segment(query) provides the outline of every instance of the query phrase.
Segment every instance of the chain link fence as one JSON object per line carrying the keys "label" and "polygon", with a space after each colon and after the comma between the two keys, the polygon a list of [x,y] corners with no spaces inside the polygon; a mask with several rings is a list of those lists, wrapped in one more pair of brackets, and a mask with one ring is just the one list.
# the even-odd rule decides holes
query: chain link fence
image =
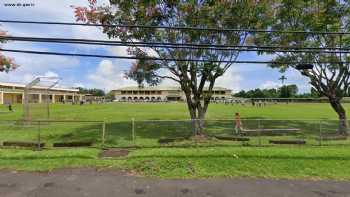
{"label": "chain link fence", "polygon": [[2,147],[27,147],[40,149],[42,148],[65,147],[91,146],[95,146],[97,147],[102,146],[104,137],[103,136],[105,123],[102,121],[84,121],[62,120],[36,120],[30,121],[16,120],[0,120],[0,143]]}
{"label": "chain link fence", "polygon": [[206,137],[202,139],[192,139],[193,135],[193,120],[137,120],[133,119],[129,121],[106,122],[102,121],[51,120],[37,120],[28,122],[24,121],[4,120],[0,120],[0,143],[3,147],[22,146],[37,148],[75,147],[82,146],[91,146],[101,148],[120,147],[158,147],[162,146],[171,147],[212,146],[276,146],[291,145],[300,146],[304,145],[319,146],[346,145],[350,145],[350,139],[339,131],[339,120],[280,120],[258,119],[242,119],[239,128],[236,124],[236,121],[231,119],[221,120],[204,120],[204,126],[203,133]]}
{"label": "chain link fence", "polygon": [[306,145],[318,146],[321,145],[350,145],[350,140],[339,131],[339,120],[304,120],[300,119],[290,120],[250,119],[241,119],[241,125],[238,129],[233,119],[221,120],[205,120],[203,134],[208,138],[201,140],[195,140],[191,139],[193,133],[192,126],[193,120],[136,120],[132,119],[130,121],[107,123],[106,134],[106,147],[134,147],[185,146],[257,146]]}

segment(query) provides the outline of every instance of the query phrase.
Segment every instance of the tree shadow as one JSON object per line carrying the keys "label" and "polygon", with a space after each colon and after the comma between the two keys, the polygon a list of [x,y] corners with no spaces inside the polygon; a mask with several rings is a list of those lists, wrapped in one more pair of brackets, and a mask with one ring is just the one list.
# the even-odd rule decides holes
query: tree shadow
{"label": "tree shadow", "polygon": [[74,155],[70,156],[69,155],[61,156],[23,156],[22,154],[22,156],[0,157],[0,160],[4,160],[2,161],[9,160],[13,161],[30,160],[47,160],[64,159],[95,159],[95,157],[89,156],[83,156],[79,155],[73,156]]}
{"label": "tree shadow", "polygon": [[[164,120],[160,121],[154,120],[149,120],[145,121],[135,121],[133,124],[132,121],[106,122],[105,139],[105,144],[113,146],[135,146],[135,140],[138,146],[154,146],[159,145],[158,140],[161,138],[174,138],[179,137],[188,138],[192,133],[192,125],[190,120],[178,120],[180,121]],[[276,137],[290,139],[288,138],[299,139],[314,139],[320,136],[320,121],[296,120],[267,120],[260,117],[251,117],[248,119],[242,120],[243,127],[250,129],[257,129],[262,128],[267,130],[272,129],[268,133],[264,132],[258,133],[263,137]],[[97,124],[79,125],[64,132],[57,132],[46,135],[43,136],[43,141],[54,142],[87,141],[99,144],[102,142],[102,123],[95,123]],[[208,135],[219,135],[217,134],[233,135],[235,131],[235,124],[233,120],[206,120],[204,132]],[[337,121],[329,121],[325,120],[321,123],[323,128],[335,132],[337,127]],[[288,131],[283,129],[297,129],[297,131]],[[255,137],[253,135],[249,136],[247,137]],[[258,123],[257,119],[261,120]],[[338,142],[331,142],[336,144]]]}

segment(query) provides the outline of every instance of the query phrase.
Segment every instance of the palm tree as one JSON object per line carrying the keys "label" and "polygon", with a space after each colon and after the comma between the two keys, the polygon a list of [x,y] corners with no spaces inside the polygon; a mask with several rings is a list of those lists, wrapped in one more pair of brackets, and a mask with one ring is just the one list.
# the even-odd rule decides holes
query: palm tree
{"label": "palm tree", "polygon": [[287,80],[287,78],[283,75],[278,79],[281,80],[282,84],[283,87],[284,85],[285,80]]}

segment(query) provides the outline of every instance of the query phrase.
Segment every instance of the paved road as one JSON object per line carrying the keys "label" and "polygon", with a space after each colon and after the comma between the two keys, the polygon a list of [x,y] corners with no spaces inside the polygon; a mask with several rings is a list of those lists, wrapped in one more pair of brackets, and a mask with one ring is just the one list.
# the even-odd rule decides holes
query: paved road
{"label": "paved road", "polygon": [[106,171],[98,172],[92,169],[76,169],[72,170],[61,170],[50,173],[34,173],[12,172],[4,171],[0,172],[0,196],[3,197],[99,197],[111,197],[115,196],[122,197],[127,197],[134,196],[141,197],[145,196],[160,197],[172,196],[181,197],[195,197],[199,196],[204,197],[276,197],[326,197],[330,196],[341,197],[350,197],[350,182],[318,181],[299,181],[277,180],[255,179],[218,179],[196,180],[163,180],[151,178],[144,178],[128,176],[120,172],[110,171]]}

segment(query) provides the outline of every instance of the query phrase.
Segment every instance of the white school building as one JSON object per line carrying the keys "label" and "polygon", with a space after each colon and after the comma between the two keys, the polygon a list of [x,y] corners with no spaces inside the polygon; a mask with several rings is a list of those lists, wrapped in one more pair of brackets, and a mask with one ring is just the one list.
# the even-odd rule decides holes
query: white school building
{"label": "white school building", "polygon": [[[114,95],[116,101],[182,101],[186,100],[185,95],[181,88],[176,86],[163,86],[145,87],[141,88],[137,86],[132,86],[130,87],[126,87],[113,90],[112,91]],[[218,87],[214,87],[213,90],[212,100],[225,100],[231,98],[232,90],[226,88]]]}
{"label": "white school building", "polygon": [[[62,88],[58,87],[52,88],[47,92],[47,87],[35,86],[30,89],[28,101],[31,103],[42,103],[44,100],[47,101],[46,97],[49,96],[49,103],[72,102],[77,102],[85,99],[83,94],[79,94],[79,89],[67,88]],[[25,85],[16,83],[8,83],[0,82],[0,104],[20,104],[24,102],[24,93]]]}

